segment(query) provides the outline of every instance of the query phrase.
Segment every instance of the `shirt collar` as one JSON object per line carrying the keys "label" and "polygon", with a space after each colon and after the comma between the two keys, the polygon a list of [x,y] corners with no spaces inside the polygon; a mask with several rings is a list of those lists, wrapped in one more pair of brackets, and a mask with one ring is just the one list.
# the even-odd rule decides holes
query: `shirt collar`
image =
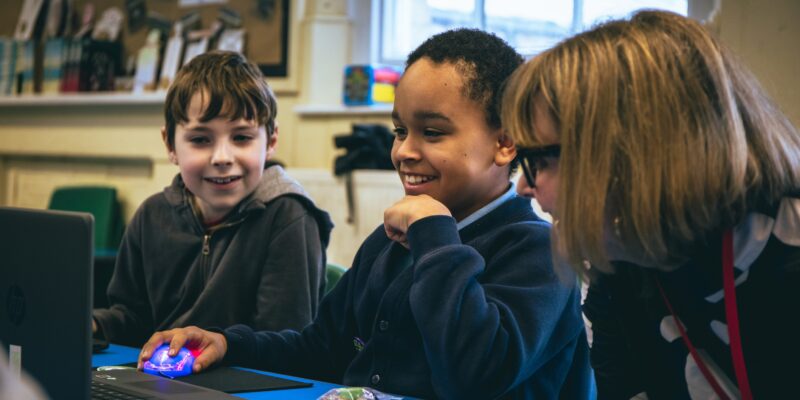
{"label": "shirt collar", "polygon": [[505,202],[515,197],[516,195],[516,188],[514,183],[510,181],[509,189],[501,195],[483,207],[473,213],[456,224],[459,231],[481,218],[495,209]]}

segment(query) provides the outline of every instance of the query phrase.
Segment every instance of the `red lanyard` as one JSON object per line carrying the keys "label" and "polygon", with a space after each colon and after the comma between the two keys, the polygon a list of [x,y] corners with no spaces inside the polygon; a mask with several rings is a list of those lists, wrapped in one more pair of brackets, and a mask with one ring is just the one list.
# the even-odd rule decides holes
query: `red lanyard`
{"label": "red lanyard", "polygon": [[[752,395],[747,375],[741,343],[734,277],[734,265],[733,234],[731,229],[723,234],[722,253],[723,285],[727,325],[733,365],[740,392],[741,400],[752,400]],[[683,326],[672,307],[658,279],[655,280],[660,293],[667,307],[672,315],[679,330],[684,343],[690,352],[701,372],[718,396],[722,399],[729,399],[691,342]]]}

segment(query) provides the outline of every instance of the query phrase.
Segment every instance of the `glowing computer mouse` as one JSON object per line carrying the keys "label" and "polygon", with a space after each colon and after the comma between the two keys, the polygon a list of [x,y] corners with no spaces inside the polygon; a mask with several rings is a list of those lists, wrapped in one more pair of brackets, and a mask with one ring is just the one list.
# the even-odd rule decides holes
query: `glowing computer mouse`
{"label": "glowing computer mouse", "polygon": [[191,374],[195,356],[192,352],[185,348],[181,348],[173,358],[168,355],[169,349],[169,344],[163,344],[155,350],[150,359],[143,364],[143,371],[150,374],[172,378],[185,376]]}

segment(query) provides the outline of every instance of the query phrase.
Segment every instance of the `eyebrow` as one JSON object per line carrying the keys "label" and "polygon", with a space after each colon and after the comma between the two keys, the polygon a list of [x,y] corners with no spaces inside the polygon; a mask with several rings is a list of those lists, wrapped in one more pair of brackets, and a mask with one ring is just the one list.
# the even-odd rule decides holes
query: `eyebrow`
{"label": "eyebrow", "polygon": [[259,125],[254,126],[249,124],[240,124],[233,127],[232,126],[232,130],[236,131],[240,131],[258,129]]}
{"label": "eyebrow", "polygon": [[[201,122],[194,125],[184,125],[186,130],[195,131],[207,132],[213,130],[210,128],[208,128],[206,124]],[[245,123],[235,125],[230,129],[234,131],[239,131],[257,129],[259,126],[255,126]]]}
{"label": "eyebrow", "polygon": [[185,130],[189,131],[198,132],[208,132],[212,131],[212,130],[204,125],[196,125],[194,126],[187,126],[186,125]]}
{"label": "eyebrow", "polygon": [[[438,112],[421,110],[422,111],[415,111],[412,117],[416,120],[440,120],[446,122],[453,122],[450,118],[443,114]],[[393,110],[391,115],[393,119],[397,120],[401,120],[398,111]]]}

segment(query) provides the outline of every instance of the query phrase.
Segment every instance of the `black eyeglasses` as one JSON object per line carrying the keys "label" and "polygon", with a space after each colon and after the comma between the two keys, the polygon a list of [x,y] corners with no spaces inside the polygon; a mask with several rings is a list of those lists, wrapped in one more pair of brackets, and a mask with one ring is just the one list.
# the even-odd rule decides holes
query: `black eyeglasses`
{"label": "black eyeglasses", "polygon": [[560,143],[546,146],[533,148],[517,148],[517,156],[520,162],[524,174],[528,184],[531,188],[535,187],[535,182],[537,171],[547,166],[546,158],[559,158],[561,149]]}

